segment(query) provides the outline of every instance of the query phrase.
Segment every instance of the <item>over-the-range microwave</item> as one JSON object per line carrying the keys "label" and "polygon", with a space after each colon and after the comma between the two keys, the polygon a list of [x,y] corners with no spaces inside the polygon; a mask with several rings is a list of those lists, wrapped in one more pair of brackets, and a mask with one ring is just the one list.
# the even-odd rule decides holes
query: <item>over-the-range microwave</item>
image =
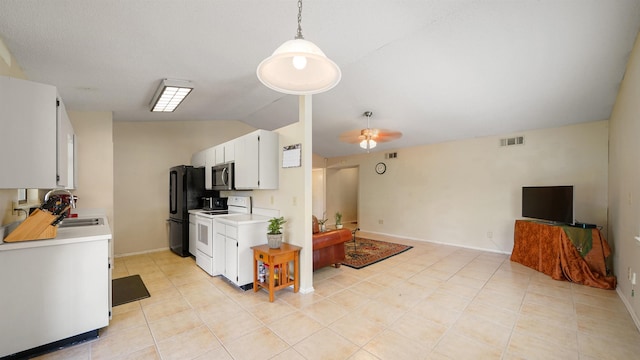
{"label": "over-the-range microwave", "polygon": [[212,190],[234,190],[234,162],[228,163],[212,166],[211,170],[212,174]]}

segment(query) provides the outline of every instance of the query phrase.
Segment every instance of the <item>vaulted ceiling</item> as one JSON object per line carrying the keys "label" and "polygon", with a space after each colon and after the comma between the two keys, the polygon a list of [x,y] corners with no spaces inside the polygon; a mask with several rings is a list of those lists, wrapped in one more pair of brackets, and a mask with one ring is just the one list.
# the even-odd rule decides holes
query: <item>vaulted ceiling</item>
{"label": "vaulted ceiling", "polygon": [[[337,140],[341,133],[366,126],[365,111],[372,111],[371,126],[402,131],[402,139],[379,145],[376,151],[481,136],[515,133],[523,130],[609,119],[640,24],[640,0],[349,0],[307,0],[303,2],[302,27],[306,39],[315,43],[342,68],[342,81],[331,91],[313,96],[313,151],[325,157],[361,153],[363,149]],[[297,24],[297,2],[293,0],[58,0],[1,0],[0,5],[0,36],[30,80],[56,85],[69,109],[83,111],[113,111],[114,121],[239,120],[258,128],[272,130],[298,121],[297,97],[274,92],[260,83],[256,76],[256,66],[282,43],[294,37]],[[150,113],[148,103],[162,78],[191,80],[196,88],[176,112],[168,114]]]}

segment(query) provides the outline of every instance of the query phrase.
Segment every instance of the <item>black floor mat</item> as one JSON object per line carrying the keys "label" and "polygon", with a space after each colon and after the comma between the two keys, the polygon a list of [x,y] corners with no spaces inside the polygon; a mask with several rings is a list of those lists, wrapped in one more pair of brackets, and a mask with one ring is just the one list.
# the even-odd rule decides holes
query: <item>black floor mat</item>
{"label": "black floor mat", "polygon": [[150,297],[150,295],[140,276],[141,275],[132,275],[127,277],[115,279],[112,280],[112,306],[116,306]]}

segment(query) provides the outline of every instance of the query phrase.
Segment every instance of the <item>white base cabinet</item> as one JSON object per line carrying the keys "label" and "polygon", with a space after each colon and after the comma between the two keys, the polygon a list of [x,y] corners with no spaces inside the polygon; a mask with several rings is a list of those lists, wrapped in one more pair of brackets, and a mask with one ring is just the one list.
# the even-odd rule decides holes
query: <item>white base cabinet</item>
{"label": "white base cabinet", "polygon": [[189,214],[189,253],[194,256],[196,256],[197,240],[197,235],[196,215],[194,214]]}
{"label": "white base cabinet", "polygon": [[216,244],[224,244],[225,253],[224,268],[222,272],[223,276],[236,285],[240,287],[246,287],[253,284],[253,254],[250,247],[267,243],[266,235],[267,229],[267,219],[248,222],[243,222],[235,221],[230,218],[221,217],[217,219],[215,240]]}
{"label": "white base cabinet", "polygon": [[110,315],[110,287],[111,283],[109,259],[109,239],[104,239],[0,251],[0,285],[3,289],[0,300],[0,357],[10,355],[108,326]]}

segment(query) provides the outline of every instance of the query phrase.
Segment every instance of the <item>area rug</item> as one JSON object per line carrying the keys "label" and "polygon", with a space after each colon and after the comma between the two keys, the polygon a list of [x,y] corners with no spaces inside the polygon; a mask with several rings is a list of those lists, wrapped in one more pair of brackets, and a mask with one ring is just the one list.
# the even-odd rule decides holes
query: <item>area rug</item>
{"label": "area rug", "polygon": [[112,279],[112,306],[116,306],[150,297],[150,295],[140,276],[141,275],[133,275],[122,278]]}
{"label": "area rug", "polygon": [[399,244],[382,241],[361,238],[357,237],[355,245],[352,240],[345,243],[346,259],[341,263],[344,265],[356,269],[360,269],[402,253],[412,248],[413,247]]}

